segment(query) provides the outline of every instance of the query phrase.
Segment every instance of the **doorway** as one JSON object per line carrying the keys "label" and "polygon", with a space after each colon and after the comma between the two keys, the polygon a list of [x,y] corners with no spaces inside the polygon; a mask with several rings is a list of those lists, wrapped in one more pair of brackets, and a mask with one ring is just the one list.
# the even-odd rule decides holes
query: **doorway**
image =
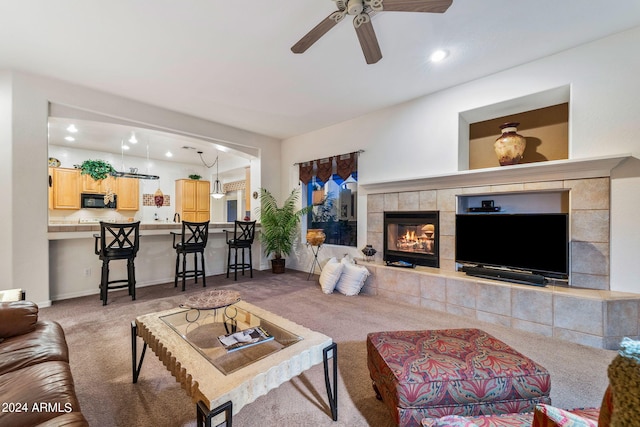
{"label": "doorway", "polygon": [[227,203],[227,222],[235,222],[237,219],[237,200],[228,200]]}

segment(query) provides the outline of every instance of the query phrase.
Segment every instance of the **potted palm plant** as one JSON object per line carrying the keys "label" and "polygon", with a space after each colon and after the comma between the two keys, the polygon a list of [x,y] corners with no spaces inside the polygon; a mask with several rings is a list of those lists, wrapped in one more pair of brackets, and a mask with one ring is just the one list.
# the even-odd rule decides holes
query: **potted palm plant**
{"label": "potted palm plant", "polygon": [[299,189],[293,189],[281,207],[279,207],[275,198],[267,189],[261,188],[261,206],[260,210],[261,238],[263,242],[266,255],[269,256],[273,253],[272,266],[273,273],[284,273],[285,269],[285,259],[282,257],[290,254],[293,248],[293,243],[296,236],[300,219],[309,212],[312,206],[308,206],[301,209],[297,209],[297,203],[299,199]]}

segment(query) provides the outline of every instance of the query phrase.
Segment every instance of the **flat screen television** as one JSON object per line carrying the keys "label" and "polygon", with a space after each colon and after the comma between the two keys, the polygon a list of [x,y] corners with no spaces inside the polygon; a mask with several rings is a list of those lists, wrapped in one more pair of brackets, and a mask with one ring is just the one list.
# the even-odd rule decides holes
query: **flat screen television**
{"label": "flat screen television", "polygon": [[569,234],[568,213],[555,213],[552,214],[456,214],[455,261],[462,264],[483,267],[496,267],[528,272],[542,276],[560,279],[568,279],[569,257]]}

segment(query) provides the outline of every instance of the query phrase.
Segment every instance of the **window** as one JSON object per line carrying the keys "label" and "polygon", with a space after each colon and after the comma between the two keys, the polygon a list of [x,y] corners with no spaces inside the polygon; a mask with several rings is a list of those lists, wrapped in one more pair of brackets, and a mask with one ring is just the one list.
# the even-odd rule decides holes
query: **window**
{"label": "window", "polygon": [[358,175],[355,160],[357,153],[351,153],[343,155],[300,164],[300,179],[306,187],[306,204],[313,207],[307,218],[307,229],[322,229],[326,235],[325,244],[330,244],[348,246],[357,246],[357,196],[358,188],[357,181]]}

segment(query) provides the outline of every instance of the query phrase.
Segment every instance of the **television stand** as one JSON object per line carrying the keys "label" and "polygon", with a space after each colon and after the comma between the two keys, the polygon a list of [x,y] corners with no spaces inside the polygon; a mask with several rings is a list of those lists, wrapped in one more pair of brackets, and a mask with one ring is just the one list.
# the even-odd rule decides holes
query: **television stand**
{"label": "television stand", "polygon": [[490,279],[500,280],[515,283],[545,287],[547,283],[547,279],[541,275],[530,273],[521,272],[476,266],[465,266],[460,270],[471,276]]}

